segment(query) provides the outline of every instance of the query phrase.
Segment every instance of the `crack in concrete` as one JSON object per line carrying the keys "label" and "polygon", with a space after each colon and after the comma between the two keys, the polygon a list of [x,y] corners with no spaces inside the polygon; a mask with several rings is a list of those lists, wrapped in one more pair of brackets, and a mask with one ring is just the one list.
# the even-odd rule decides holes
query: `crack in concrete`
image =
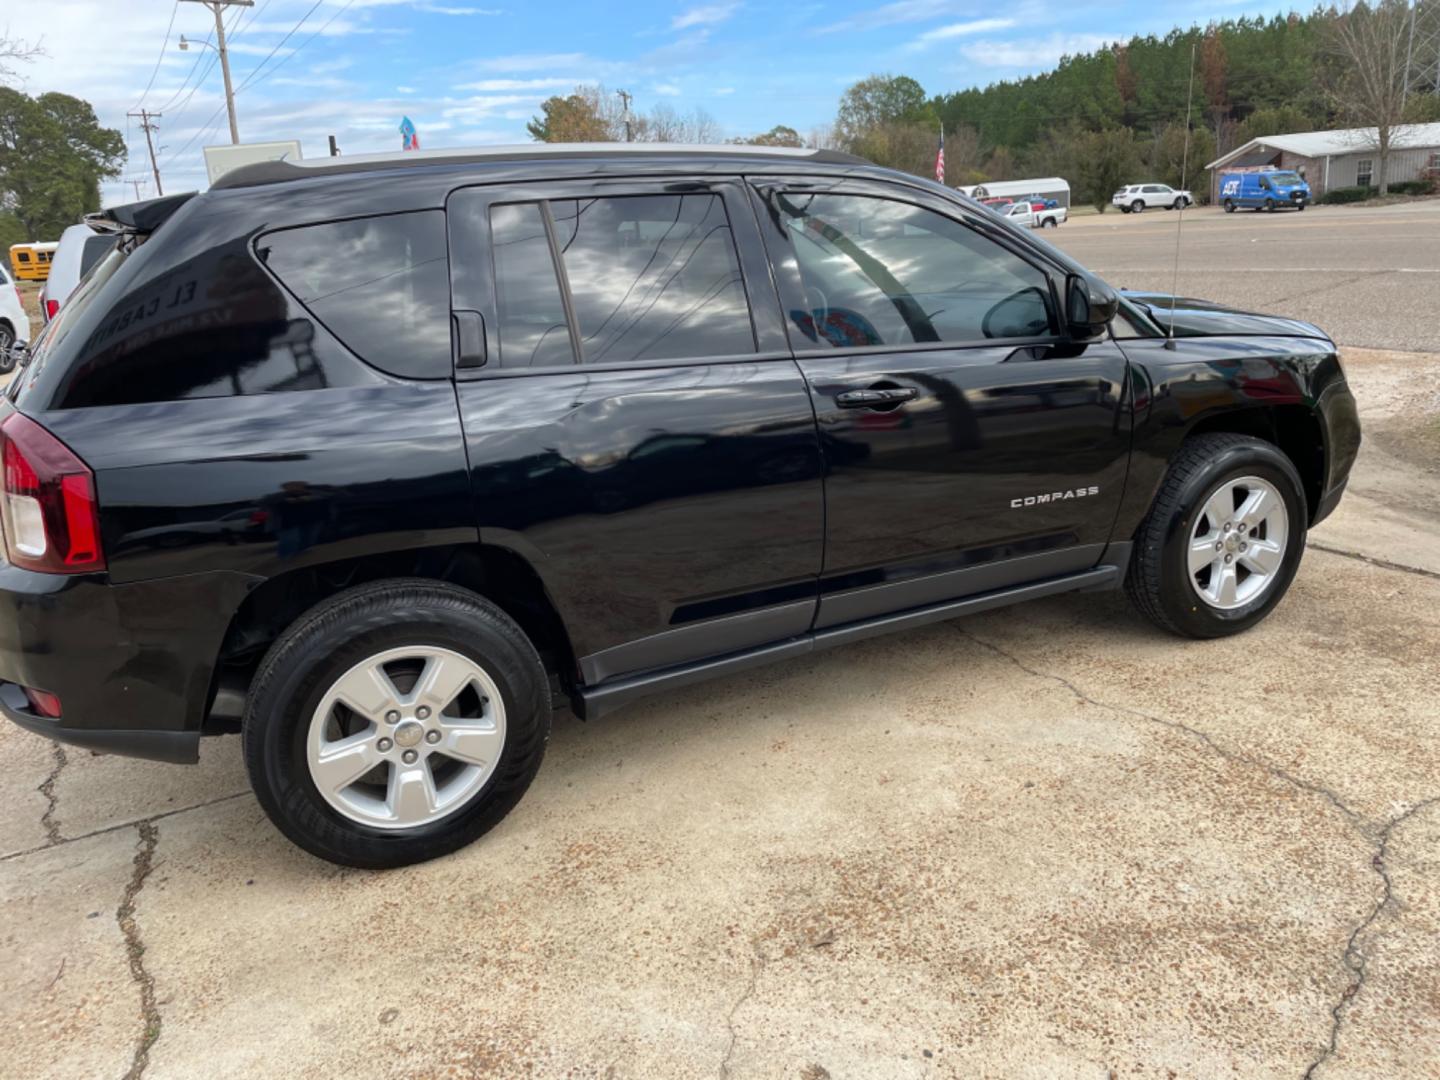
{"label": "crack in concrete", "polygon": [[1362,815],[1347,805],[1340,796],[1324,786],[1300,779],[1282,768],[1250,755],[1224,747],[1206,733],[1183,722],[1167,719],[1129,707],[1100,701],[1085,693],[1069,679],[1033,668],[1005,650],[952,623],[958,633],[1001,657],[1028,674],[1063,686],[1081,701],[1109,711],[1132,716],[1181,732],[1206,746],[1223,758],[1259,769],[1287,784],[1326,800],[1352,824],[1363,831],[1364,821]]}
{"label": "crack in concrete", "polygon": [[1374,557],[1355,551],[1333,547],[1308,539],[1307,547],[1334,555],[1355,559],[1380,568],[1440,580],[1440,572],[1390,561]]}
{"label": "crack in concrete", "polygon": [[64,842],[55,815],[58,808],[59,798],[55,791],[55,786],[61,773],[68,761],[64,747],[59,742],[51,742],[55,765],[37,789],[47,799],[47,806],[41,817],[40,822],[46,836],[46,847]]}
{"label": "crack in concrete", "polygon": [[733,1004],[727,1015],[726,1022],[729,1035],[729,1042],[719,1068],[719,1080],[730,1080],[730,1065],[738,1040],[738,1034],[734,1021],[737,1012],[753,995],[756,989],[759,974],[765,963],[765,959],[757,944],[752,942],[752,957],[750,965],[750,976],[746,988]]}
{"label": "crack in concrete", "polygon": [[137,824],[139,836],[132,874],[116,912],[117,922],[124,938],[132,981],[140,987],[142,1030],[136,1042],[130,1067],[123,1080],[139,1080],[148,1065],[150,1049],[159,1037],[162,1021],[156,1001],[154,978],[144,966],[144,946],[135,917],[135,902],[153,868],[153,861],[159,835],[158,827],[150,820]]}
{"label": "crack in concrete", "polygon": [[1058,684],[1071,692],[1078,700],[1115,713],[1137,717],[1187,734],[1226,759],[1255,767],[1299,789],[1323,798],[1342,814],[1362,838],[1372,843],[1371,867],[1379,874],[1383,884],[1381,896],[1370,912],[1349,934],[1342,959],[1352,978],[1331,1010],[1331,1028],[1328,1043],[1303,1074],[1304,1080],[1313,1080],[1316,1072],[1336,1051],[1344,1017],[1350,1003],[1361,991],[1365,983],[1368,959],[1360,947],[1360,938],[1393,902],[1393,885],[1385,861],[1391,837],[1395,829],[1430,806],[1440,804],[1440,796],[1425,798],[1387,822],[1376,832],[1374,826],[1327,787],[1301,780],[1286,771],[1263,760],[1222,747],[1209,735],[1184,723],[1165,719],[1136,709],[1100,701],[1087,694],[1068,678],[1036,669],[1004,649],[952,623],[952,627],[963,636],[994,653],[1030,675]]}
{"label": "crack in concrete", "polygon": [[1440,804],[1440,797],[1432,797],[1416,803],[1399,815],[1390,819],[1381,830],[1377,847],[1372,857],[1372,866],[1382,879],[1383,887],[1380,898],[1365,918],[1354,928],[1349,936],[1342,958],[1352,977],[1331,1009],[1332,1022],[1328,1042],[1319,1055],[1307,1068],[1303,1075],[1304,1080],[1313,1080],[1319,1069],[1337,1052],[1341,1029],[1349,1005],[1363,990],[1367,975],[1368,957],[1360,946],[1360,939],[1393,902],[1393,884],[1386,862],[1390,840],[1395,829],[1430,806]]}
{"label": "crack in concrete", "polygon": [[142,825],[151,824],[170,817],[241,798],[252,793],[248,790],[229,794],[194,804],[155,814],[145,818],[131,820],[103,827],[73,836],[61,838],[53,841],[0,855],[0,862],[6,862],[45,851],[55,846],[64,845]]}

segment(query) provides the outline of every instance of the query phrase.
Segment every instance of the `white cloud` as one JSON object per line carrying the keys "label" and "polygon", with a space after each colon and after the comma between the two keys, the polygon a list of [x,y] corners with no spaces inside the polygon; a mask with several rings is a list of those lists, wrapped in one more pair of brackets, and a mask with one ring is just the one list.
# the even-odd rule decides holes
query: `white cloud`
{"label": "white cloud", "polygon": [[913,51],[926,48],[936,43],[1010,28],[1017,24],[1012,18],[985,18],[947,25],[927,31],[919,35],[907,48]]}
{"label": "white cloud", "polygon": [[959,51],[968,61],[981,66],[1035,69],[1047,68],[1057,63],[1062,56],[1073,55],[1095,51],[1110,43],[1111,38],[1097,34],[1065,34],[1053,33],[1044,38],[978,42],[962,46]]}
{"label": "white cloud", "polygon": [[483,70],[506,73],[538,71],[557,68],[575,68],[587,62],[584,53],[572,52],[571,53],[517,54],[494,58],[479,62],[477,66]]}
{"label": "white cloud", "polygon": [[458,84],[455,89],[483,92],[494,92],[528,90],[569,89],[587,82],[582,78],[547,77],[528,79],[511,79],[507,78],[487,79],[469,83]]}
{"label": "white cloud", "polygon": [[671,30],[680,30],[700,26],[714,26],[729,19],[740,6],[738,0],[734,1],[693,7],[672,18],[670,25]]}
{"label": "white cloud", "polygon": [[397,93],[406,94],[413,94],[417,92],[414,87],[406,86],[397,86],[396,89]]}
{"label": "white cloud", "polygon": [[897,0],[882,6],[858,13],[851,18],[817,27],[817,32],[830,33],[869,29],[898,24],[922,21],[954,14],[964,14],[974,10],[974,4],[958,2],[954,0]]}
{"label": "white cloud", "polygon": [[671,82],[666,83],[657,83],[652,88],[652,92],[658,95],[665,96],[679,96],[682,90],[678,84]]}
{"label": "white cloud", "polygon": [[714,88],[711,93],[716,96],[726,96],[735,93],[735,88],[730,86]]}

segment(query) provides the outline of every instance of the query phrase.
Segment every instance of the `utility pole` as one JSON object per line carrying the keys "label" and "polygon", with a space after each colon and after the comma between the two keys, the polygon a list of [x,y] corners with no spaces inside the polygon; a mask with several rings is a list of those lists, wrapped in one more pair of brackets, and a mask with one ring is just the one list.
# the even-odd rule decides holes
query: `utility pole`
{"label": "utility pole", "polygon": [[186,0],[186,2],[196,2],[212,10],[215,18],[218,50],[224,80],[226,103],[232,144],[239,145],[238,128],[234,103],[234,95],[227,51],[223,18],[223,10],[231,6],[254,7],[254,0]]}
{"label": "utility pole", "polygon": [[632,96],[629,92],[622,89],[617,91],[617,96],[621,97],[623,108],[623,120],[625,128],[626,138],[626,143],[633,142],[633,133],[630,115],[630,105],[632,100]]}
{"label": "utility pole", "polygon": [[141,185],[148,182],[143,178],[130,178],[125,181],[133,185],[135,193],[135,198],[137,202],[141,201]]}
{"label": "utility pole", "polygon": [[139,113],[128,113],[128,117],[137,117],[141,119],[141,127],[146,136],[150,159],[158,196],[163,195],[157,158],[152,136],[157,127],[152,121],[160,118],[162,114],[149,112],[142,108]]}

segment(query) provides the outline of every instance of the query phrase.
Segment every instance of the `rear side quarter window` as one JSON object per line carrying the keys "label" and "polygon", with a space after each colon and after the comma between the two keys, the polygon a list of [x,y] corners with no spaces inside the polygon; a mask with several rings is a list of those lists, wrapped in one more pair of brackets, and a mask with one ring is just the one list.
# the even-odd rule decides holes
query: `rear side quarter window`
{"label": "rear side quarter window", "polygon": [[448,261],[444,211],[430,210],[301,226],[268,233],[256,239],[257,256],[312,314],[351,350],[369,364],[394,375],[417,378],[447,378],[452,371]]}

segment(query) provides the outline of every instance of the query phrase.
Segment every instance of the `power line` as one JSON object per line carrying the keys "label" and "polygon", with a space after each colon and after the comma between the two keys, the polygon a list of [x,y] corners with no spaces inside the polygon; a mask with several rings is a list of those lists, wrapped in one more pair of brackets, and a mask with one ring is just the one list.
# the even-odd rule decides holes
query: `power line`
{"label": "power line", "polygon": [[144,101],[153,86],[169,43],[169,39],[178,10],[179,0],[175,0],[160,51],[146,87],[141,96],[132,108],[139,108]]}
{"label": "power line", "polygon": [[290,31],[286,33],[267,55],[246,78],[241,84],[240,90],[251,84],[257,74],[295,32],[302,26],[325,0],[315,0],[315,2]]}
{"label": "power line", "polygon": [[[235,91],[237,95],[249,86],[256,85],[272,74],[297,53],[301,51],[319,36],[356,1],[347,1],[323,24],[291,52],[284,57],[268,71],[256,78],[257,74],[266,61],[264,60],[252,71]],[[224,108],[223,104],[204,123],[183,146],[168,158],[165,164],[169,167],[203,135],[207,135],[218,128],[218,118]],[[323,0],[318,1],[276,47],[269,55],[273,56],[278,49],[309,17]]]}
{"label": "power line", "polygon": [[[301,51],[319,36],[342,14],[353,4],[356,0],[348,0],[322,25],[290,53],[280,59],[272,68],[259,78],[254,81],[257,83],[269,77],[295,55]],[[241,89],[246,88],[243,83]]]}

